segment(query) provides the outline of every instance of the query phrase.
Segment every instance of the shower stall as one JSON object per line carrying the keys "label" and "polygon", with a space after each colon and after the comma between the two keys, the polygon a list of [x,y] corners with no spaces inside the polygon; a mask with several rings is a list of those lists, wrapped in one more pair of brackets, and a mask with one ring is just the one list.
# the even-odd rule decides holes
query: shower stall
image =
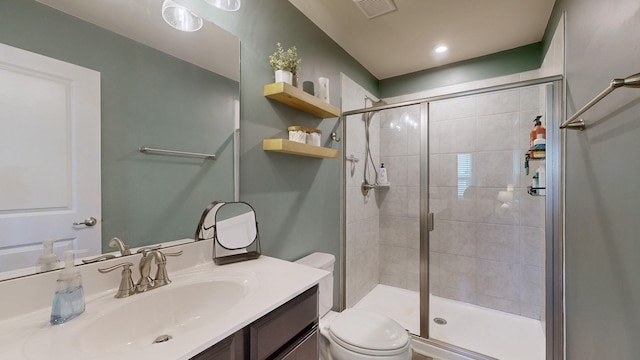
{"label": "shower stall", "polygon": [[[403,325],[421,344],[453,354],[452,358],[537,360],[552,359],[558,350],[561,277],[560,221],[561,217],[560,138],[559,129],[561,78],[547,78],[404,102],[380,102],[347,78],[343,83],[343,109],[356,109],[343,112],[344,193],[343,308],[360,307],[385,314]],[[530,134],[536,117],[541,115],[547,131],[546,153],[530,153]],[[375,178],[382,163],[387,170],[389,183],[381,186]]]}

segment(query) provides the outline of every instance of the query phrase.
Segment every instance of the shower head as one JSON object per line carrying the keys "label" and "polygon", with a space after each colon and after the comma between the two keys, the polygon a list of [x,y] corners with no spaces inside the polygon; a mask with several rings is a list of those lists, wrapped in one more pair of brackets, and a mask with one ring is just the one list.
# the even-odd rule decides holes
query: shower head
{"label": "shower head", "polygon": [[377,101],[372,101],[372,105],[375,106],[385,105],[387,104],[387,102],[381,99]]}
{"label": "shower head", "polygon": [[366,106],[366,100],[368,100],[371,102],[372,106],[376,106],[385,105],[388,104],[383,100],[382,99],[376,100],[375,99],[365,95],[365,108]]}

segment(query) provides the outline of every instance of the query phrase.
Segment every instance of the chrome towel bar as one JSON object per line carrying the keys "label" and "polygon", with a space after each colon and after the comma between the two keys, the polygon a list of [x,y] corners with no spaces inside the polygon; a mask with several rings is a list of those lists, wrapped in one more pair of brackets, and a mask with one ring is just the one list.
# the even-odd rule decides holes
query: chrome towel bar
{"label": "chrome towel bar", "polygon": [[629,76],[624,79],[618,78],[611,80],[609,86],[564,122],[560,126],[561,129],[567,128],[577,130],[584,130],[586,127],[584,120],[578,117],[581,115],[617,88],[622,87],[640,88],[640,72]]}
{"label": "chrome towel bar", "polygon": [[216,155],[214,154],[199,153],[191,152],[187,152],[171,150],[167,150],[150,148],[145,146],[141,146],[138,150],[142,153],[151,153],[167,155],[197,157],[214,160],[216,159]]}

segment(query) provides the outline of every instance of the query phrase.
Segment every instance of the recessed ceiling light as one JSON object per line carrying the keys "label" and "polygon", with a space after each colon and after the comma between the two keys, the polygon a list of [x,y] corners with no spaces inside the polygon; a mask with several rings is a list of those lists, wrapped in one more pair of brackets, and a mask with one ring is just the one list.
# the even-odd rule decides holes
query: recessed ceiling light
{"label": "recessed ceiling light", "polygon": [[440,45],[442,46],[437,46],[434,51],[437,53],[444,53],[448,51],[448,47],[444,45]]}

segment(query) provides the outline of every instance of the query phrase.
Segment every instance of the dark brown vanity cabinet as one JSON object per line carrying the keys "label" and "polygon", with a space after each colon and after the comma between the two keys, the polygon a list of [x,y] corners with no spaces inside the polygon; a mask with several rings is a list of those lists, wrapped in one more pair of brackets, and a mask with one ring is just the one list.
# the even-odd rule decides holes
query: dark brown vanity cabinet
{"label": "dark brown vanity cabinet", "polygon": [[192,360],[237,360],[241,359],[260,360],[301,360],[318,359],[319,355],[318,310],[318,287],[315,286],[215,345],[192,358]]}

